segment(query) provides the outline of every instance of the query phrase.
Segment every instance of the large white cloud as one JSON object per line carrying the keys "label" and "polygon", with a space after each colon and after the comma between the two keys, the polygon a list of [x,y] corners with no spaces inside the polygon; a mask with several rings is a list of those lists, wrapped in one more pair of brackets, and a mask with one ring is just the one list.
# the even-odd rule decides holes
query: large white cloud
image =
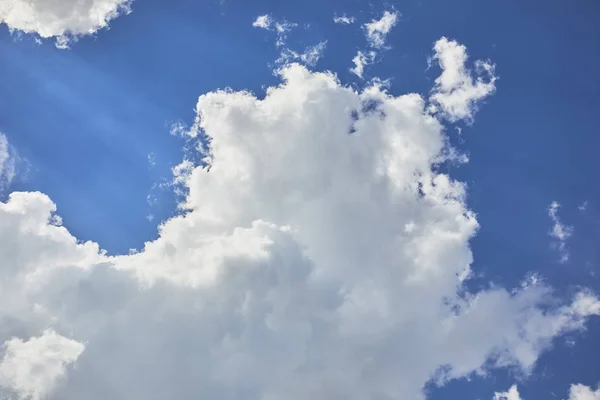
{"label": "large white cloud", "polygon": [[94,242],[80,243],[52,216],[56,206],[42,193],[13,193],[6,203],[0,203],[0,254],[3,279],[0,283],[0,339],[39,337],[48,327],[85,346],[76,363],[49,398],[67,400],[198,398],[313,399],[423,399],[422,387],[433,378],[438,384],[492,367],[516,366],[527,373],[558,334],[583,328],[587,317],[600,313],[600,301],[585,291],[562,305],[543,284],[530,284],[513,291],[495,287],[477,292],[466,291],[472,257],[469,242],[479,227],[474,214],[465,206],[466,186],[433,168],[450,153],[442,123],[428,111],[427,101],[415,93],[394,97],[377,84],[358,92],[340,84],[332,73],[315,73],[293,63],[280,70],[282,85],[269,88],[263,100],[247,92],[217,91],[199,96],[196,123],[185,135],[203,136],[208,145],[201,151],[206,163],[194,167],[188,160],[175,170],[187,194],[182,207],[187,212],[160,225],[160,237],[132,255],[108,256]]}
{"label": "large white cloud", "polygon": [[81,36],[93,34],[99,30],[106,27],[111,20],[122,14],[130,12],[130,6],[133,0],[1,0],[0,5],[0,24],[4,23],[12,30],[27,33],[34,33],[43,38],[55,38],[57,46],[63,48],[68,47],[69,42]]}

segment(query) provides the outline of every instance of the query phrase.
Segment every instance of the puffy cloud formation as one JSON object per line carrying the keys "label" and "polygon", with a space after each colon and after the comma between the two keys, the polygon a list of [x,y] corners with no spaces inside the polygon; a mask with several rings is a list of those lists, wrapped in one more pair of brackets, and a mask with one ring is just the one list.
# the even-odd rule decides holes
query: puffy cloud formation
{"label": "puffy cloud formation", "polygon": [[44,398],[54,388],[56,380],[64,375],[66,366],[74,362],[84,350],[84,345],[73,340],[68,339],[51,330],[47,330],[39,337],[35,337],[25,341],[15,338],[8,340],[4,343],[5,354],[0,364],[0,385],[11,390],[21,398],[36,400]]}
{"label": "puffy cloud formation", "polygon": [[521,400],[521,398],[516,385],[514,385],[506,392],[498,393],[497,391],[494,396],[494,400]]}
{"label": "puffy cloud formation", "polygon": [[385,11],[382,17],[378,20],[373,20],[369,23],[364,24],[363,26],[367,40],[372,48],[382,48],[385,44],[385,40],[388,34],[398,21],[398,13],[396,12]]}
{"label": "puffy cloud formation", "polygon": [[15,160],[15,156],[13,151],[10,146],[8,141],[5,135],[0,132],[0,193],[11,183],[15,176],[16,171]]}
{"label": "puffy cloud formation", "polygon": [[423,386],[431,380],[439,384],[493,367],[517,366],[527,373],[557,335],[582,329],[588,316],[600,314],[600,301],[585,290],[562,304],[543,283],[529,284],[513,291],[497,287],[470,293],[465,287],[473,257],[468,243],[479,227],[475,216],[465,205],[466,187],[434,167],[450,154],[442,122],[428,111],[427,101],[417,94],[393,96],[377,83],[358,92],[341,84],[332,73],[316,73],[294,63],[279,70],[282,83],[260,99],[248,92],[218,91],[199,96],[195,125],[183,134],[202,139],[201,166],[186,160],[175,171],[186,195],[181,207],[186,212],[161,224],[158,238],[128,255],[108,256],[94,243],[77,241],[60,222],[51,199],[40,193],[14,193],[0,207],[0,265],[4,279],[0,281],[0,339],[30,343],[50,328],[70,338],[48,365],[63,365],[77,357],[77,364],[53,389],[50,380],[45,389],[49,399],[73,400],[197,398],[240,399],[424,399]]}
{"label": "puffy cloud formation", "polygon": [[[477,76],[473,78],[473,73],[466,68],[467,54],[466,47],[444,37],[435,43],[433,60],[438,62],[443,72],[435,81],[435,85],[431,93],[430,99],[432,103],[430,111],[436,113],[452,122],[464,119],[468,121],[472,120],[473,115],[477,108],[476,104],[494,92],[496,78],[493,64],[479,60],[475,62]],[[482,75],[486,75],[486,81]]]}
{"label": "puffy cloud formation", "polygon": [[28,34],[33,33],[43,38],[55,38],[57,47],[62,48],[67,48],[70,42],[81,36],[94,34],[99,30],[107,27],[111,20],[121,15],[131,11],[130,6],[133,0],[3,0],[0,4],[0,23],[5,23],[11,30],[23,32]]}
{"label": "puffy cloud formation", "polygon": [[569,400],[600,400],[600,389],[594,391],[589,387],[581,384],[571,385],[570,391],[570,395]]}
{"label": "puffy cloud formation", "polygon": [[562,223],[558,216],[558,211],[560,207],[560,204],[556,202],[552,202],[548,209],[548,215],[552,221],[553,225],[549,235],[556,240],[556,246],[560,256],[560,263],[568,262],[570,255],[569,249],[567,247],[566,242],[572,235],[574,230],[572,226],[567,226]]}

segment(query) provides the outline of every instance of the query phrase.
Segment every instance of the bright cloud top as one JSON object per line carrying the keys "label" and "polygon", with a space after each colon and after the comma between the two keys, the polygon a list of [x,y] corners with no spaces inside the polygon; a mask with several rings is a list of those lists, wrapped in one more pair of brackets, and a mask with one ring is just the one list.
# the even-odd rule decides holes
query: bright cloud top
{"label": "bright cloud top", "polygon": [[593,389],[587,386],[581,384],[571,385],[570,391],[570,395],[569,400],[600,400],[600,389],[593,391]]}
{"label": "bright cloud top", "polygon": [[5,23],[11,30],[36,34],[43,38],[55,38],[57,47],[62,48],[67,48],[70,42],[82,36],[94,34],[99,30],[107,27],[109,22],[121,15],[131,12],[130,4],[134,0],[3,0],[0,4],[0,23]]}
{"label": "bright cloud top", "polygon": [[375,19],[370,22],[363,25],[366,37],[371,47],[378,48],[382,48],[385,44],[385,40],[388,34],[398,21],[398,13],[396,12],[385,11],[382,17],[378,20]]}
{"label": "bright cloud top", "polygon": [[496,392],[493,399],[496,400],[521,400],[521,398],[516,385],[513,385],[507,392],[497,393]]}
{"label": "bright cloud top", "polygon": [[[4,360],[20,360],[20,377],[30,376],[32,359],[43,367],[34,369],[44,384],[24,387],[21,378],[4,379],[1,384],[16,393],[49,393],[48,398],[65,400],[118,398],[156,400],[168,398],[353,399],[424,399],[423,386],[432,379],[439,384],[493,367],[515,366],[527,374],[557,335],[582,329],[590,316],[600,314],[600,301],[585,290],[566,303],[552,297],[551,289],[538,282],[512,291],[497,287],[469,293],[465,286],[473,259],[469,243],[479,227],[474,214],[465,206],[466,187],[434,167],[450,154],[442,121],[428,111],[427,100],[416,94],[393,96],[377,83],[358,92],[341,84],[332,73],[315,73],[293,63],[278,70],[282,84],[269,88],[263,100],[248,92],[216,91],[198,97],[196,124],[183,135],[205,138],[201,166],[186,160],[174,171],[187,196],[181,207],[187,212],[160,225],[159,238],[130,255],[108,256],[93,242],[80,243],[55,217],[56,206],[42,193],[12,193],[7,203],[0,203],[0,251],[3,279],[0,283],[0,340],[30,348],[51,349],[51,357],[4,356]],[[76,360],[76,366],[63,375],[64,367]],[[48,340],[49,331],[61,336]]]}
{"label": "bright cloud top", "polygon": [[573,227],[564,225],[558,217],[558,211],[561,205],[556,202],[552,202],[548,209],[548,214],[553,224],[552,228],[549,235],[556,240],[556,244],[560,257],[560,262],[563,263],[569,261],[570,253],[568,248],[566,242],[573,234]]}

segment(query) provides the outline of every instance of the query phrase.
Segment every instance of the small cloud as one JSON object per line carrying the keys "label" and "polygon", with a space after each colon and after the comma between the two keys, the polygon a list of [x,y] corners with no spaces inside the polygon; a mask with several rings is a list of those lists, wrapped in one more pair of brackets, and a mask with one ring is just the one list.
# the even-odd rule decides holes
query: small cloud
{"label": "small cloud", "polygon": [[277,64],[288,64],[292,62],[299,62],[305,65],[309,66],[313,66],[322,58],[327,42],[323,41],[316,45],[307,47],[303,53],[299,53],[287,48],[282,51],[281,55],[276,61]]}
{"label": "small cloud", "polygon": [[151,167],[152,167],[156,165],[156,160],[155,155],[154,153],[150,153],[147,155],[148,163]]}
{"label": "small cloud", "polygon": [[587,200],[585,201],[578,207],[579,211],[581,211],[582,212],[587,210],[588,205],[588,201]]}
{"label": "small cloud", "polygon": [[433,61],[437,61],[443,73],[435,80],[435,85],[431,92],[429,112],[433,114],[438,114],[451,122],[461,120],[472,121],[474,115],[477,110],[477,103],[495,92],[495,82],[497,78],[494,73],[494,65],[489,62],[475,61],[475,74],[465,66],[468,58],[466,47],[452,40],[443,37],[434,44],[434,57],[428,61],[429,67]]}
{"label": "small cloud", "polygon": [[335,14],[333,19],[334,23],[339,24],[351,24],[355,22],[355,17],[351,16],[350,17],[345,14],[339,15]]}
{"label": "small cloud", "polygon": [[354,67],[350,68],[350,71],[357,76],[362,79],[363,77],[365,66],[373,64],[374,60],[376,56],[376,51],[364,52],[359,50],[356,55],[352,60]]}
{"label": "small cloud", "polygon": [[261,28],[264,29],[269,30],[272,23],[272,19],[270,15],[269,14],[265,14],[265,15],[258,16],[253,23],[253,27]]}
{"label": "small cloud", "polygon": [[365,23],[363,26],[366,37],[371,47],[378,48],[382,48],[385,44],[385,40],[388,34],[397,22],[399,14],[396,12],[385,11],[380,20],[373,20],[369,23]]}
{"label": "small cloud", "polygon": [[276,46],[280,47],[284,45],[287,38],[287,33],[297,26],[297,24],[284,20],[278,21],[274,20],[270,14],[266,14],[257,17],[254,21],[252,25],[254,27],[264,29],[270,31],[276,32],[277,34]]}
{"label": "small cloud", "polygon": [[558,209],[560,208],[560,204],[554,201],[551,204],[548,209],[548,214],[552,221],[554,225],[549,233],[550,236],[556,240],[556,246],[559,252],[560,256],[560,262],[563,263],[568,261],[570,254],[566,244],[567,239],[571,237],[574,230],[572,226],[567,226],[563,224],[560,220],[558,216]]}

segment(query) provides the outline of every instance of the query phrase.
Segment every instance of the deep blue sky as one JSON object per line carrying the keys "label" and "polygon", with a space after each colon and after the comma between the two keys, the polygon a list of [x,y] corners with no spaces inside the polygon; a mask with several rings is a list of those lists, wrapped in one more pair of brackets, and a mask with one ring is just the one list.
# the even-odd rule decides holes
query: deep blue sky
{"label": "deep blue sky", "polygon": [[[316,68],[334,70],[344,83],[361,84],[347,71],[358,48],[366,46],[359,26],[340,26],[331,22],[334,12],[357,16],[357,23],[366,22],[393,7],[403,15],[387,39],[392,49],[384,53],[383,61],[367,70],[367,77],[392,78],[392,93],[427,92],[439,71],[426,69],[433,42],[444,35],[466,44],[472,60],[490,58],[497,66],[497,91],[479,111],[472,126],[464,128],[461,137],[451,132],[455,144],[470,155],[470,164],[452,168],[451,175],[469,184],[469,205],[477,214],[482,228],[473,243],[476,272],[497,283],[513,287],[530,271],[538,271],[565,297],[581,284],[600,292],[600,188],[598,184],[600,107],[600,3],[596,0],[499,1],[455,0],[386,2],[349,0],[292,2],[227,0],[172,0],[167,8],[160,0],[136,0],[133,13],[115,20],[94,38],[84,38],[67,51],[59,51],[49,42],[39,46],[30,37],[15,40],[4,25],[0,27],[0,129],[31,166],[28,174],[17,179],[11,190],[41,190],[56,202],[65,223],[77,238],[95,240],[111,253],[123,253],[156,236],[156,224],[175,212],[171,191],[151,188],[170,176],[169,168],[182,160],[181,141],[168,133],[172,122],[192,123],[197,96],[223,86],[262,93],[262,86],[277,83],[269,65],[278,57],[271,34],[251,27],[254,17],[266,13],[311,27],[290,32],[288,45],[298,49],[327,40],[327,50]],[[579,382],[594,386],[600,379],[600,321],[595,319],[573,348],[557,342],[553,351],[544,355],[532,377],[520,383],[521,396],[529,400],[565,397],[569,384]],[[515,382],[516,376],[505,371],[481,380],[454,382],[441,389],[432,389],[432,399],[483,399]],[[560,219],[576,230],[569,242],[571,260],[561,265],[547,235],[551,225],[546,209],[553,200],[561,203]],[[147,195],[157,196],[156,205],[147,204]],[[148,164],[148,153],[155,154],[156,166]],[[589,203],[584,213],[577,208],[585,201]],[[145,218],[150,213],[157,217],[150,222]]]}

